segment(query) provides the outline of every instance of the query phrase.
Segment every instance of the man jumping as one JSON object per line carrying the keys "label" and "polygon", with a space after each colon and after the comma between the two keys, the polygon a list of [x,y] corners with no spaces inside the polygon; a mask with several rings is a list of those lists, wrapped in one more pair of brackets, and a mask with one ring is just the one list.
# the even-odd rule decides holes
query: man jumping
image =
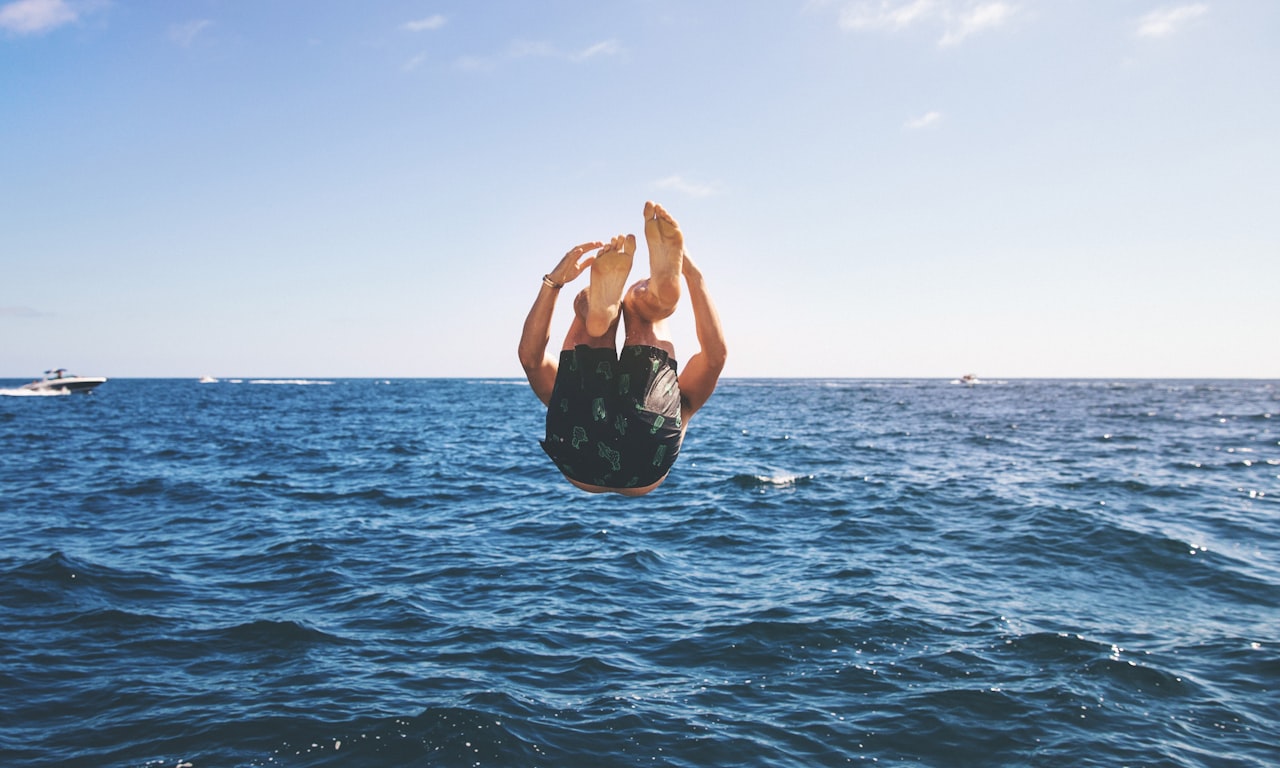
{"label": "man jumping", "polygon": [[[689,420],[712,395],[728,354],[719,319],[700,272],[684,250],[683,235],[677,223],[661,206],[647,201],[644,208],[644,231],[649,253],[650,276],[625,289],[636,247],[634,235],[615,236],[610,243],[592,242],[573,247],[543,280],[543,284],[525,322],[518,353],[531,388],[548,409],[543,448],[570,483],[588,492],[640,496],[661,486],[678,455]],[[687,285],[700,347],[677,377],[677,363],[666,320],[674,312],[681,294],[681,275]],[[559,289],[590,267],[589,285],[574,298],[575,315],[557,359],[547,353],[551,321]],[[625,341],[620,355],[615,351],[619,319],[625,324]]]}

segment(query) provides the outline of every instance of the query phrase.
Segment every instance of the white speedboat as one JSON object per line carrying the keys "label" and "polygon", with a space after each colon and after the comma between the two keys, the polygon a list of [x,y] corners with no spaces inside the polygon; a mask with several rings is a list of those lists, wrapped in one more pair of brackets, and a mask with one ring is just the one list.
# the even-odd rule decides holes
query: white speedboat
{"label": "white speedboat", "polygon": [[102,377],[82,377],[69,374],[65,369],[55,369],[46,372],[43,378],[22,386],[21,389],[37,392],[54,392],[87,393],[108,380]]}

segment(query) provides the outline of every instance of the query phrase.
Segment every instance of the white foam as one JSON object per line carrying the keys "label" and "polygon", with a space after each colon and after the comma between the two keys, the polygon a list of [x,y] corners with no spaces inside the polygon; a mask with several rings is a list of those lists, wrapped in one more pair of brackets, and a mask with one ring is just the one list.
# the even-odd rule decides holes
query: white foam
{"label": "white foam", "polygon": [[287,385],[331,385],[335,382],[320,380],[298,379],[256,379],[248,382],[252,384]]}
{"label": "white foam", "polygon": [[792,486],[803,480],[807,480],[812,479],[813,475],[799,474],[779,474],[774,476],[756,475],[755,480],[763,485],[768,485],[778,487],[783,487]]}

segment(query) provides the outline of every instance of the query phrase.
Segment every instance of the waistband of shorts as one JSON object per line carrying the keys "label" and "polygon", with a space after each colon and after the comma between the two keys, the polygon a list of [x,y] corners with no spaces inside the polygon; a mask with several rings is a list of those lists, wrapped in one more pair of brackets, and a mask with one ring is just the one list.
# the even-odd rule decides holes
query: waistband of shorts
{"label": "waistband of shorts", "polygon": [[561,350],[561,360],[568,354],[577,353],[580,358],[593,359],[598,359],[606,356],[614,360],[619,360],[630,351],[631,355],[642,356],[655,356],[667,363],[675,364],[676,360],[664,348],[643,344],[624,345],[620,353],[615,351],[613,347],[593,347],[583,344],[570,349]]}
{"label": "waistband of shorts", "polygon": [[628,350],[632,350],[632,354],[647,356],[656,356],[667,362],[673,362],[674,360],[670,354],[664,349],[656,346],[641,344],[636,344],[632,345],[625,345],[620,354],[626,354]]}

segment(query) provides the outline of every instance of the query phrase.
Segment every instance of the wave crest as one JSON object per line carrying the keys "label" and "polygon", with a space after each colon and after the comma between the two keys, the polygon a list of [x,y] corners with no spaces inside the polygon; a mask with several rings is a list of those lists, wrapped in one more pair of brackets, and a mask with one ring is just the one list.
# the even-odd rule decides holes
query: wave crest
{"label": "wave crest", "polygon": [[769,475],[743,474],[734,475],[730,481],[741,488],[780,488],[806,485],[815,479],[815,475],[784,473],[780,473]]}

